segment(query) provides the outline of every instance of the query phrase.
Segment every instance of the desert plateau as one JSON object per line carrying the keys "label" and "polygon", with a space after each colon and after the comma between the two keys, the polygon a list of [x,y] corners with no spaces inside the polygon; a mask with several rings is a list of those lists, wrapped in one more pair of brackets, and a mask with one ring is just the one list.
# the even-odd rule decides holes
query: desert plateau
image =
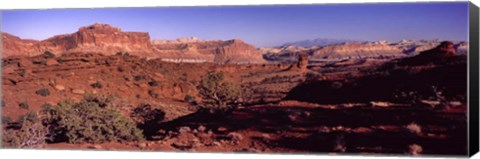
{"label": "desert plateau", "polygon": [[466,102],[467,58],[468,43],[463,41],[424,40],[380,41],[327,41],[315,44],[322,40],[292,43],[276,47],[257,48],[239,39],[225,40],[201,40],[195,37],[166,40],[151,39],[147,32],[131,32],[106,24],[95,24],[79,28],[75,33],[59,35],[43,40],[23,39],[2,31],[2,147],[11,148],[122,150],[162,151],[275,153],[390,154],[426,155],[430,154],[455,155],[467,153],[467,106]]}

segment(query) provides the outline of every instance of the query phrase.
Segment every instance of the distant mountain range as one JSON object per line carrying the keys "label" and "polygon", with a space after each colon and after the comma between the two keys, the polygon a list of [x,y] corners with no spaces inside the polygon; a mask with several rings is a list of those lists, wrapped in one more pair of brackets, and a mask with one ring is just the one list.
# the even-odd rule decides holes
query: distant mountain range
{"label": "distant mountain range", "polygon": [[[335,39],[323,38],[318,38],[316,39],[303,40],[299,41],[289,42],[282,45],[279,47],[292,46],[308,47],[317,46],[322,46],[331,45],[340,44],[348,42],[353,42],[358,40]],[[362,41],[357,41],[360,42],[364,42]]]}

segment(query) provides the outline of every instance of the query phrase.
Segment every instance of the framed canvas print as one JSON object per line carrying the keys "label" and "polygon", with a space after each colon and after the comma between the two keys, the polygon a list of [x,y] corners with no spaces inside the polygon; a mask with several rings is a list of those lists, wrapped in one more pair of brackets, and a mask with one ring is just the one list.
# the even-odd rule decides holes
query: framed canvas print
{"label": "framed canvas print", "polygon": [[435,156],[468,157],[478,152],[479,136],[478,126],[479,14],[477,5],[467,1],[446,2],[380,3],[208,6],[106,8],[79,9],[71,8],[57,9],[1,10],[1,143],[1,148],[16,149],[190,152],[282,154]]}

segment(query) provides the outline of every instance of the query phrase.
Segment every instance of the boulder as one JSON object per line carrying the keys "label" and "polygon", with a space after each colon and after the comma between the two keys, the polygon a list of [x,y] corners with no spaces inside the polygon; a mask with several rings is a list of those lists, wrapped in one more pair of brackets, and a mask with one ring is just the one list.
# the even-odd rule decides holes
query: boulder
{"label": "boulder", "polygon": [[59,91],[64,91],[65,90],[65,86],[57,84],[57,85],[54,86],[55,89]]}
{"label": "boulder", "polygon": [[81,95],[85,94],[85,91],[81,89],[74,89],[73,88],[72,93]]}
{"label": "boulder", "polygon": [[206,127],[202,125],[201,125],[196,129],[201,132],[205,132],[206,131]]}
{"label": "boulder", "polygon": [[184,133],[189,132],[192,130],[188,127],[184,126],[185,127],[180,127],[179,130],[180,133]]}
{"label": "boulder", "polygon": [[218,126],[217,131],[222,132],[224,132],[228,130],[226,127],[219,127]]}
{"label": "boulder", "polygon": [[143,148],[147,147],[149,145],[147,143],[143,142],[141,143],[140,144],[139,142],[138,147]]}

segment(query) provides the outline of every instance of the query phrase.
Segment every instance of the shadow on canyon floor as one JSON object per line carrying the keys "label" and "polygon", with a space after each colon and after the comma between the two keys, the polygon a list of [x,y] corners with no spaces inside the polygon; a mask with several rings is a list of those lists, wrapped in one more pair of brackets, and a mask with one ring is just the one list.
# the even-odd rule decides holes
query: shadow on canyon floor
{"label": "shadow on canyon floor", "polygon": [[[442,112],[429,109],[406,107],[387,108],[359,107],[336,109],[293,107],[262,107],[251,107],[224,113],[212,113],[200,111],[177,119],[150,127],[148,132],[157,132],[161,129],[168,131],[175,131],[184,126],[195,128],[201,125],[217,133],[224,134],[237,131],[251,131],[269,134],[279,137],[274,139],[262,138],[251,138],[272,147],[279,147],[301,151],[312,152],[343,152],[352,153],[356,152],[385,153],[405,153],[409,145],[415,144],[422,145],[425,154],[466,154],[466,119],[463,113]],[[404,126],[414,122],[423,128],[421,134],[410,133]],[[322,131],[322,129],[334,127],[338,130],[332,130]],[[145,134],[149,137],[160,135],[156,133]],[[355,131],[359,128],[366,128],[368,131]],[[226,131],[218,131],[219,127],[226,128]],[[389,128],[378,128],[380,127],[391,127]]]}

